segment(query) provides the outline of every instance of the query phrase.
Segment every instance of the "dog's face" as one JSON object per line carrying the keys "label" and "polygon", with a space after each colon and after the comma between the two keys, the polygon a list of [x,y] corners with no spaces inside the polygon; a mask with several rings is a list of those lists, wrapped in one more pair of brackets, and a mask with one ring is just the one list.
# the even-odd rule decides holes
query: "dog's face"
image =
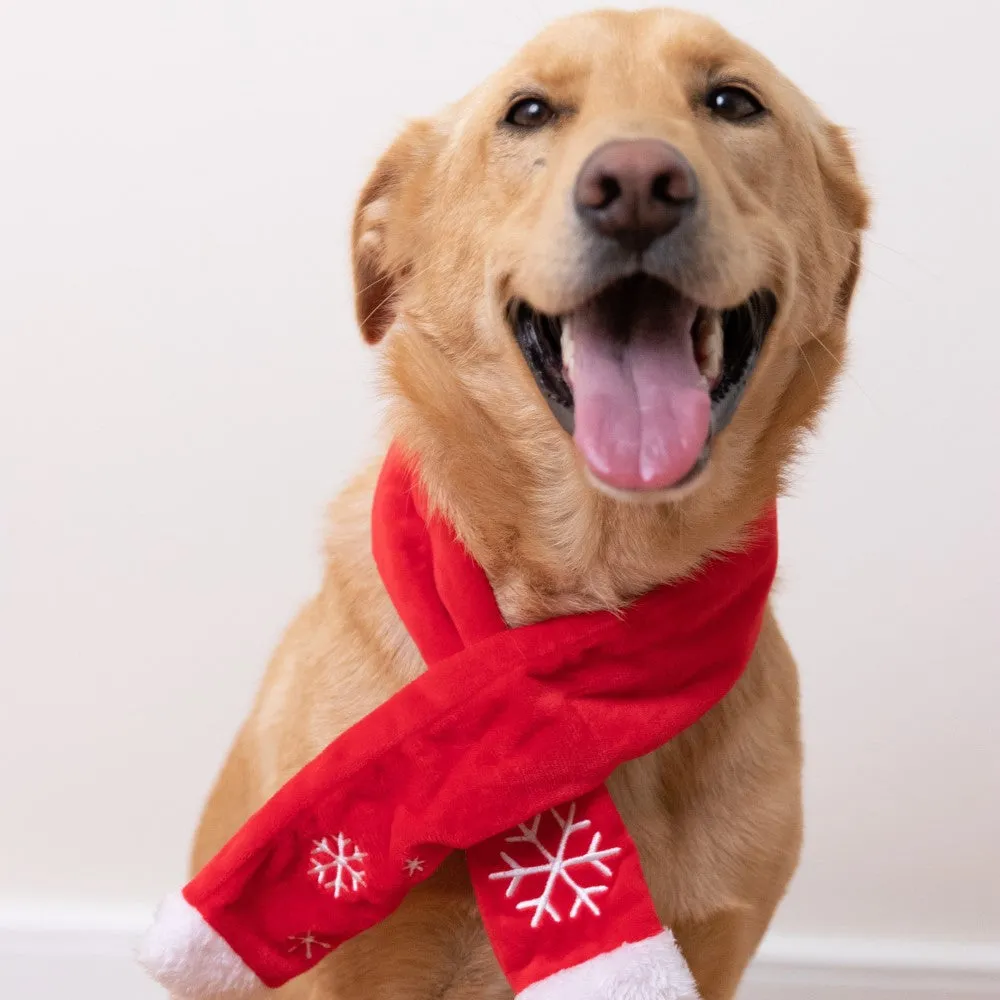
{"label": "dog's face", "polygon": [[388,369],[392,393],[402,406],[396,427],[425,450],[466,454],[514,489],[546,490],[551,480],[580,491],[718,509],[721,502],[751,491],[759,502],[774,490],[799,432],[814,416],[840,364],[846,312],[856,275],[867,204],[843,135],[761,56],[704,18],[667,10],[584,15],[555,24],[523,49],[509,65],[437,119],[413,124],[384,156],[362,195],[354,227],[358,312],[366,338],[374,342],[391,330]]}

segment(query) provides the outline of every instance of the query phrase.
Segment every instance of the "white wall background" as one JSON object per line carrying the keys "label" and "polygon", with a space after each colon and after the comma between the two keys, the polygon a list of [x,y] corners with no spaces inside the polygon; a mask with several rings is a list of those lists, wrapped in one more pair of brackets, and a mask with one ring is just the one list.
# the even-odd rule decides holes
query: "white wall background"
{"label": "white wall background", "polygon": [[[100,926],[99,914],[139,913],[182,879],[188,842],[204,795],[282,628],[318,580],[322,508],[368,449],[375,419],[369,360],[352,326],[346,232],[353,199],[374,157],[407,116],[431,111],[468,88],[548,19],[582,6],[578,0],[292,2],[0,0],[0,890],[0,928]],[[1000,200],[995,47],[1000,11],[994,3],[845,0],[708,0],[693,2],[763,49],[836,119],[852,126],[878,208],[854,324],[854,365],[783,513],[783,621],[802,666],[807,740],[808,842],[803,866],[775,928],[780,939],[907,941],[912,950],[959,945],[992,963],[1000,937],[1000,644],[996,622],[1000,587],[996,279]]]}

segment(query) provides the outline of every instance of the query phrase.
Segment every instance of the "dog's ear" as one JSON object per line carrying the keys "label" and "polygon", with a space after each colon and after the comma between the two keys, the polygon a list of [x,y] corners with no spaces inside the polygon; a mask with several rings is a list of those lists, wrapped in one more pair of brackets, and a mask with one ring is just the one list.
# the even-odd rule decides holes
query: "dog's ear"
{"label": "dog's ear", "polygon": [[415,207],[414,179],[427,168],[432,127],[426,122],[415,122],[408,127],[381,157],[363,189],[355,211],[352,235],[352,250],[356,313],[362,334],[368,343],[377,344],[394,321],[400,280],[404,280],[411,263],[412,245],[405,232],[415,224],[412,211]]}
{"label": "dog's ear", "polygon": [[825,121],[815,141],[817,160],[836,227],[852,238],[849,255],[850,265],[838,292],[837,303],[842,315],[846,315],[861,270],[862,242],[863,232],[868,226],[870,218],[870,201],[857,169],[855,156],[846,132],[842,128]]}

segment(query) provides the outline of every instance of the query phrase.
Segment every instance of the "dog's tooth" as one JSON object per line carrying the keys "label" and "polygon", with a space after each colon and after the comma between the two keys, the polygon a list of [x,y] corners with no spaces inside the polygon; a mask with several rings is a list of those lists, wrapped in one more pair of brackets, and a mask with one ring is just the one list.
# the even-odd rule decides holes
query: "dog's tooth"
{"label": "dog's tooth", "polygon": [[573,371],[573,343],[569,321],[568,319],[563,321],[561,336],[561,345],[563,365],[565,371],[572,379]]}
{"label": "dog's tooth", "polygon": [[723,334],[721,318],[717,313],[710,318],[710,328],[704,337],[702,349],[704,360],[702,364],[702,373],[712,385],[721,374],[723,361]]}

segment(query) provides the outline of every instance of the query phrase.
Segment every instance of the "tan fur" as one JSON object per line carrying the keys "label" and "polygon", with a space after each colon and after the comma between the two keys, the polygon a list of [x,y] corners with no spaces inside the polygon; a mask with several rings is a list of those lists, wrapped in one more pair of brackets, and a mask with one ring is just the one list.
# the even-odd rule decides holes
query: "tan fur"
{"label": "tan fur", "polygon": [[[503,614],[512,625],[584,608],[613,607],[738,542],[741,528],[777,495],[804,431],[812,425],[842,362],[846,314],[857,273],[867,206],[846,139],[770,64],[708,20],[672,11],[583,15],[552,26],[477,90],[435,119],[410,125],[379,163],[359,202],[353,234],[359,321],[369,342],[381,341],[390,431],[420,455],[428,491],[491,577]],[[701,249],[681,276],[685,293],[714,308],[735,305],[763,284],[777,292],[781,309],[747,393],[694,488],[664,504],[611,499],[588,483],[570,441],[551,418],[514,342],[504,312],[512,295],[554,313],[580,303],[578,249],[567,221],[568,188],[587,153],[609,136],[659,136],[677,145],[696,167],[709,208]],[[662,920],[675,929],[706,1000],[730,998],[792,874],[801,841],[797,671],[770,613],[746,674],[721,705],[660,751],[617,770],[610,788],[637,843]],[[320,592],[287,631],[207,806],[193,854],[196,869],[278,787],[344,729],[424,669],[379,583],[369,550],[369,514],[376,464],[349,487],[332,507],[326,573]],[[279,992],[286,1000],[485,1000],[510,997],[480,925],[460,857],[454,857],[385,921]],[[765,124],[744,128],[710,119],[700,101],[711,74],[750,81],[774,113]],[[524,138],[498,128],[513,93],[542,87],[556,106],[574,109],[556,126]]]}

